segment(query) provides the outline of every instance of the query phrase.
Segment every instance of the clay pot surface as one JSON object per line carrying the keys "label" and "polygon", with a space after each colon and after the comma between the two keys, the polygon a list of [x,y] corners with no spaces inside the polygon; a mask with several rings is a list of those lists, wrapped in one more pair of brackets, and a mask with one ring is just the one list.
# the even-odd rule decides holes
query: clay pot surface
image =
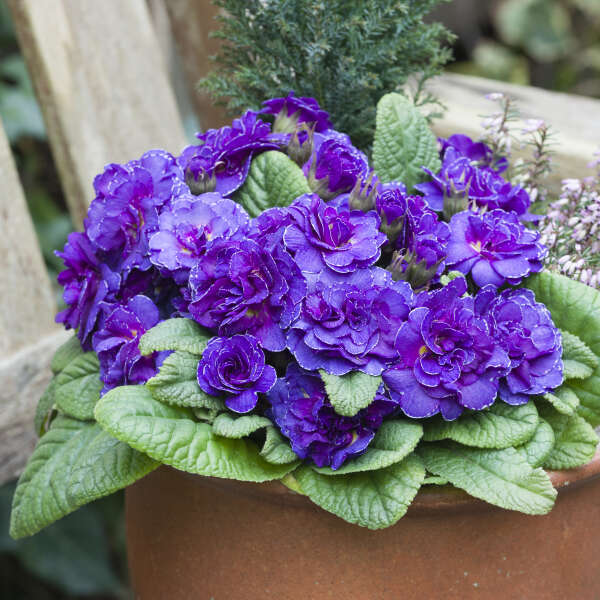
{"label": "clay pot surface", "polygon": [[310,600],[314,599],[375,600],[563,599],[600,599],[600,452],[589,465],[578,469],[549,473],[559,493],[555,508],[546,516],[530,516],[493,507],[458,490],[426,486],[418,495],[405,517],[387,530],[371,531],[345,522],[277,483],[255,484],[201,477],[162,467],[127,489],[126,505],[129,564],[137,600]]}

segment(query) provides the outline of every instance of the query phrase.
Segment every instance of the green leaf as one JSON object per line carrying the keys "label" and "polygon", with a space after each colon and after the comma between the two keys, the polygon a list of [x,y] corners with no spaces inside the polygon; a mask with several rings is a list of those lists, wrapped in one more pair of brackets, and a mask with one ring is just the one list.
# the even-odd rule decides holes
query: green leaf
{"label": "green leaf", "polygon": [[40,437],[44,434],[47,428],[49,421],[55,402],[55,394],[57,385],[56,376],[50,382],[37,404],[36,411],[34,418],[34,426],[36,434]]}
{"label": "green leaf", "polygon": [[438,171],[441,165],[438,152],[436,137],[430,129],[425,118],[409,99],[397,93],[390,93],[383,96],[377,105],[376,129],[373,150],[374,168],[382,182],[397,181],[403,182],[409,191],[427,176],[421,167],[429,168],[433,172]]}
{"label": "green leaf", "polygon": [[114,439],[95,423],[78,421],[69,417],[60,416],[55,419],[50,429],[40,440],[28,462],[18,484],[13,501],[10,536],[18,538],[33,534],[82,505],[127,486],[154,469],[158,464]]}
{"label": "green leaf", "polygon": [[574,414],[580,404],[580,401],[576,393],[568,386],[563,384],[560,388],[553,390],[553,392],[544,394],[543,398],[554,406],[554,407],[559,413],[569,415]]}
{"label": "green leaf", "polygon": [[564,367],[563,374],[565,380],[576,379],[586,379],[593,374],[593,369],[586,365],[580,362],[573,360],[563,359]]}
{"label": "green leaf", "polygon": [[307,181],[301,169],[288,157],[284,153],[276,151],[267,151],[253,158],[248,175],[244,184],[233,198],[244,207],[251,217],[256,217],[266,209],[277,206],[282,207],[287,206],[293,202],[297,197],[310,192]]}
{"label": "green leaf", "polygon": [[563,350],[563,359],[579,362],[589,367],[592,371],[598,367],[599,363],[599,359],[589,347],[577,336],[567,331],[561,331]]}
{"label": "green leaf", "polygon": [[420,423],[398,420],[390,420],[382,424],[373,440],[365,453],[348,461],[338,469],[334,470],[329,467],[312,467],[315,471],[324,475],[333,475],[337,476],[357,472],[378,470],[399,462],[412,452],[423,435],[423,429]]}
{"label": "green leaf", "polygon": [[168,404],[176,406],[203,408],[214,410],[225,410],[223,399],[208,394],[199,387],[197,380],[197,370],[199,359],[197,355],[182,351],[176,351],[167,357],[159,369],[159,373],[147,381],[146,385],[155,399]]}
{"label": "green leaf", "polygon": [[[259,454],[268,462],[274,464],[288,464],[298,461],[298,457],[292,449],[289,440],[285,439],[274,426],[266,428],[266,437],[265,442]],[[289,473],[286,477],[290,477]]]}
{"label": "green leaf", "polygon": [[552,450],[555,442],[554,433],[552,427],[544,420],[540,419],[533,436],[524,444],[516,448],[532,467],[541,467]]}
{"label": "green leaf", "polygon": [[343,376],[332,375],[323,370],[319,370],[320,374],[325,386],[328,397],[335,411],[342,416],[354,416],[362,409],[368,406],[373,400],[377,391],[381,384],[382,380],[381,376],[374,376],[368,375],[359,371],[353,371]]}
{"label": "green leaf", "polygon": [[552,509],[556,496],[556,492],[544,469],[531,467],[522,454],[513,448],[497,450],[464,447],[451,442],[443,444],[422,444],[417,451],[425,463],[427,470],[438,476],[445,478],[455,486],[467,491],[470,495],[506,509],[515,510],[528,514],[546,514]]}
{"label": "green leaf", "polygon": [[[528,278],[523,284],[535,293],[536,300],[546,305],[550,311],[554,322],[558,328],[579,338],[596,357],[600,357],[600,292],[582,283],[574,281],[562,275],[548,271],[544,271]],[[577,411],[593,426],[600,425],[600,364],[586,380],[569,380],[569,386],[577,395],[581,403]]]}
{"label": "green leaf", "polygon": [[51,369],[55,375],[56,374],[63,370],[70,362],[80,355],[84,353],[79,340],[76,336],[72,336],[69,340],[60,346],[56,351],[51,362]]}
{"label": "green leaf", "polygon": [[87,352],[74,358],[56,377],[56,386],[54,392],[54,400],[58,408],[66,414],[80,420],[93,420],[94,407],[100,396],[103,384],[100,379],[98,358],[94,352]]}
{"label": "green leaf", "polygon": [[518,406],[512,406],[498,401],[488,409],[463,415],[454,421],[445,421],[441,418],[431,419],[425,422],[424,440],[429,442],[447,439],[451,439],[464,445],[482,448],[506,448],[524,443],[534,434],[538,421],[538,416],[536,408],[533,402]]}
{"label": "green leaf", "polygon": [[593,458],[598,444],[598,437],[593,428],[581,417],[576,414],[568,415],[561,414],[551,407],[541,407],[541,414],[553,429],[555,440],[554,446],[544,462],[544,468],[558,470],[569,469],[586,464]]}
{"label": "green leaf", "polygon": [[433,475],[427,475],[423,481],[423,485],[435,485],[444,486],[449,484],[449,481],[445,478]]}
{"label": "green leaf", "polygon": [[421,461],[415,454],[411,454],[402,461],[383,469],[349,474],[333,477],[318,473],[309,466],[301,466],[295,471],[294,475],[304,493],[319,506],[349,522],[371,529],[381,529],[394,524],[404,515],[419,489],[425,476],[425,470]]}
{"label": "green leaf", "polygon": [[156,351],[175,350],[197,355],[201,356],[211,335],[193,320],[184,318],[174,318],[161,322],[144,334],[141,338],[139,344],[140,353],[143,355],[148,355]]}
{"label": "green leaf", "polygon": [[95,414],[98,421],[108,432],[138,450],[163,463],[184,471],[202,475],[258,482],[280,479],[296,465],[273,465],[264,460],[253,442],[242,439],[228,439],[213,434],[211,425],[194,421],[191,410],[167,405],[155,400],[146,386],[123,386],[109,391],[97,404]]}
{"label": "green leaf", "polygon": [[246,415],[235,417],[229,413],[222,413],[215,418],[212,426],[212,430],[215,435],[234,439],[238,439],[246,437],[260,429],[272,426],[272,422],[268,418],[257,415]]}

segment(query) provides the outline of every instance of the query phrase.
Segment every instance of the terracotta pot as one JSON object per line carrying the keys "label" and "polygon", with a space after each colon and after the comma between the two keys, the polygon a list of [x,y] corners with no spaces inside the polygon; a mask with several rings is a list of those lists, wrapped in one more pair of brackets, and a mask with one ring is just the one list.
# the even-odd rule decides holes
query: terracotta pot
{"label": "terracotta pot", "polygon": [[421,490],[406,516],[387,530],[371,531],[344,522],[278,483],[250,484],[195,476],[162,467],[128,489],[126,498],[127,530],[130,570],[138,600],[307,600],[328,598],[350,600],[511,599],[600,599],[600,477],[600,452],[591,464],[576,470],[550,473],[559,494],[554,510],[546,516],[529,516],[493,507],[452,489]]}

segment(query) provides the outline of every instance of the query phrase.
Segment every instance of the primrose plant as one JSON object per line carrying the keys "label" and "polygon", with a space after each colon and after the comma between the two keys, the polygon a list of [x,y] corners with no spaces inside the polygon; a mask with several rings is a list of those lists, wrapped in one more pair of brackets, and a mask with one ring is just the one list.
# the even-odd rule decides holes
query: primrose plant
{"label": "primrose plant", "polygon": [[[557,494],[545,469],[569,469],[591,461],[599,441],[592,427],[600,424],[600,296],[594,276],[573,278],[572,265],[599,252],[589,239],[598,191],[590,183],[577,188],[570,182],[546,215],[536,213],[529,190],[512,179],[506,144],[488,145],[459,134],[437,141],[415,104],[396,92],[379,100],[371,160],[338,130],[315,100],[290,94],[266,101],[261,112],[248,111],[229,126],[204,132],[178,156],[156,149],[127,164],[109,164],[94,182],[95,194],[82,232],[72,233],[60,256],[66,267],[59,277],[66,307],[56,319],[77,333],[53,358],[54,377],[39,404],[35,424],[41,437],[15,492],[11,529],[13,537],[30,535],[87,502],[123,488],[162,465],[199,475],[257,482],[276,480],[349,522],[374,529],[388,527],[402,518],[421,486],[452,485],[490,503],[532,515],[550,511]],[[564,245],[565,233],[550,231],[550,220],[564,229],[571,223],[570,199],[585,196],[585,211],[577,215],[575,242]],[[545,267],[560,264],[566,275]]]}

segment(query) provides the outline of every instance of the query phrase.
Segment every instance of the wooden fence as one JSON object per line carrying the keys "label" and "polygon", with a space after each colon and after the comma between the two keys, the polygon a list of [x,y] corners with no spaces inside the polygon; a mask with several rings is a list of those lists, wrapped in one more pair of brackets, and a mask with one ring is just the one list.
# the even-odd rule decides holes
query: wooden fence
{"label": "wooden fence", "polygon": [[[182,123],[171,82],[173,59],[180,65],[188,90],[194,90],[196,80],[208,70],[207,54],[215,49],[208,37],[215,9],[204,0],[8,0],[15,26],[43,113],[49,139],[73,222],[80,227],[92,194],[92,179],[109,162],[120,162],[135,158],[149,148],[162,147],[177,153],[185,143]],[[19,474],[35,442],[32,423],[36,402],[50,378],[49,363],[54,349],[68,337],[54,322],[56,305],[5,133],[0,126],[0,484]],[[525,113],[548,120],[557,132],[557,176],[584,176],[587,164],[600,139],[600,102],[587,99],[457,75],[447,75],[434,84],[435,91],[449,108],[444,118],[436,124],[439,135],[461,132],[477,136],[479,116],[494,110],[483,94],[493,91],[506,91],[516,97]],[[189,97],[202,126],[219,126],[224,116],[201,96],[193,92]]]}

